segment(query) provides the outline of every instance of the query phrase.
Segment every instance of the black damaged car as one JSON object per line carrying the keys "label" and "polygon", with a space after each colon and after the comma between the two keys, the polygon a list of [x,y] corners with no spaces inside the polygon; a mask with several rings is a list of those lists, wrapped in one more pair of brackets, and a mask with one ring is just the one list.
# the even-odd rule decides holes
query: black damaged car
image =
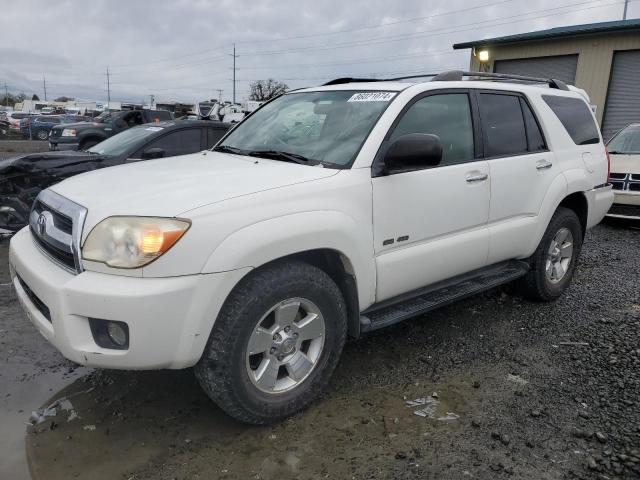
{"label": "black damaged car", "polygon": [[229,124],[212,121],[172,121],[142,125],[128,129],[104,141],[85,151],[65,151],[37,153],[4,160],[0,160],[0,229],[16,231],[28,224],[28,217],[33,202],[40,191],[66,178],[89,171],[131,162],[183,155],[198,152],[213,147],[229,128]]}

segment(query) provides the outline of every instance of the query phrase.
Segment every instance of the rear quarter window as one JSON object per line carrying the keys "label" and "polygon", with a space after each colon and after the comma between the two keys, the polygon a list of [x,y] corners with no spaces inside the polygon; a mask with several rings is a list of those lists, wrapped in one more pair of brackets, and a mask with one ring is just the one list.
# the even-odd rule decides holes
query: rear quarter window
{"label": "rear quarter window", "polygon": [[588,105],[582,100],[577,98],[543,95],[543,99],[555,114],[562,124],[576,145],[581,145],[596,144],[600,142],[600,137],[598,128],[594,120]]}

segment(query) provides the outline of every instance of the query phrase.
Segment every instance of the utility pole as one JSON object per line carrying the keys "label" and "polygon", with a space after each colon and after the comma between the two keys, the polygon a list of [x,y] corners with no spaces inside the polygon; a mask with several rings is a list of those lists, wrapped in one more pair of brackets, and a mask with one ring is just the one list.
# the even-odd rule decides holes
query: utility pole
{"label": "utility pole", "polygon": [[107,86],[108,101],[107,103],[109,109],[110,100],[110,76],[109,69],[107,66],[106,72]]}
{"label": "utility pole", "polygon": [[236,102],[236,59],[239,55],[236,55],[236,51],[235,42],[233,45],[233,55],[232,53],[233,61],[233,104],[237,103]]}
{"label": "utility pole", "polygon": [[43,82],[44,96],[44,100],[47,101],[47,96],[46,83],[46,79],[43,73]]}
{"label": "utility pole", "polygon": [[625,20],[627,19],[627,15],[628,5],[629,0],[625,0],[624,7],[623,16],[623,20]]}
{"label": "utility pole", "polygon": [[4,85],[5,91],[5,106],[8,107],[8,87],[6,83],[6,81]]}
{"label": "utility pole", "polygon": [[222,94],[223,90],[221,89],[213,89],[219,93],[218,102],[219,103],[221,104],[222,102]]}

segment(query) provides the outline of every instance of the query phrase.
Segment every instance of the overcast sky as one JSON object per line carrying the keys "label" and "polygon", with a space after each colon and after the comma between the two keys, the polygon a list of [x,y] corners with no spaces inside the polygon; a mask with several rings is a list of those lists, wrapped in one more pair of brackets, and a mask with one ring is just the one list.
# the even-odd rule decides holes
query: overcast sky
{"label": "overcast sky", "polygon": [[[330,0],[57,0],[0,0],[0,88],[7,84],[11,92],[44,95],[42,77],[46,76],[48,100],[63,95],[89,100],[106,100],[106,68],[111,71],[111,100],[143,100],[153,93],[157,100],[197,101],[217,97],[220,88],[224,99],[232,99],[232,49],[235,41],[237,57],[237,100],[247,97],[250,80],[269,78],[285,81],[292,88],[318,84],[335,77],[374,75],[383,76],[418,73],[469,67],[469,51],[452,51],[453,43],[569,25],[622,19],[624,0]],[[640,17],[640,0],[630,0],[628,18]]]}

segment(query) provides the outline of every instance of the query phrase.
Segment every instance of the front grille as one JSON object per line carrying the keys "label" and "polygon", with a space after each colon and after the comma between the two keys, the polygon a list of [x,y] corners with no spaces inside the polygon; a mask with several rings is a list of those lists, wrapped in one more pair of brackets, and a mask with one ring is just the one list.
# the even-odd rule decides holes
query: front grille
{"label": "front grille", "polygon": [[636,217],[640,217],[640,205],[613,204],[611,208],[608,213],[612,215],[616,215]]}
{"label": "front grille", "polygon": [[27,296],[34,305],[43,316],[51,323],[51,314],[49,309],[35,294],[22,279],[21,277],[17,276],[17,278],[22,288],[25,292]]}
{"label": "front grille", "polygon": [[640,174],[622,173],[610,173],[610,182],[614,190],[625,191],[640,191]]}
{"label": "front grille", "polygon": [[38,200],[35,201],[33,208],[34,211],[39,214],[46,210],[50,212],[53,218],[54,225],[60,230],[70,235],[72,234],[73,223],[72,219],[67,216],[60,213],[48,207]]}
{"label": "front grille", "polygon": [[29,225],[34,241],[39,248],[55,262],[64,268],[74,273],[80,273],[82,269],[79,255],[80,247],[80,235],[86,213],[86,209],[49,190],[42,190],[38,196],[32,208],[29,219]]}

